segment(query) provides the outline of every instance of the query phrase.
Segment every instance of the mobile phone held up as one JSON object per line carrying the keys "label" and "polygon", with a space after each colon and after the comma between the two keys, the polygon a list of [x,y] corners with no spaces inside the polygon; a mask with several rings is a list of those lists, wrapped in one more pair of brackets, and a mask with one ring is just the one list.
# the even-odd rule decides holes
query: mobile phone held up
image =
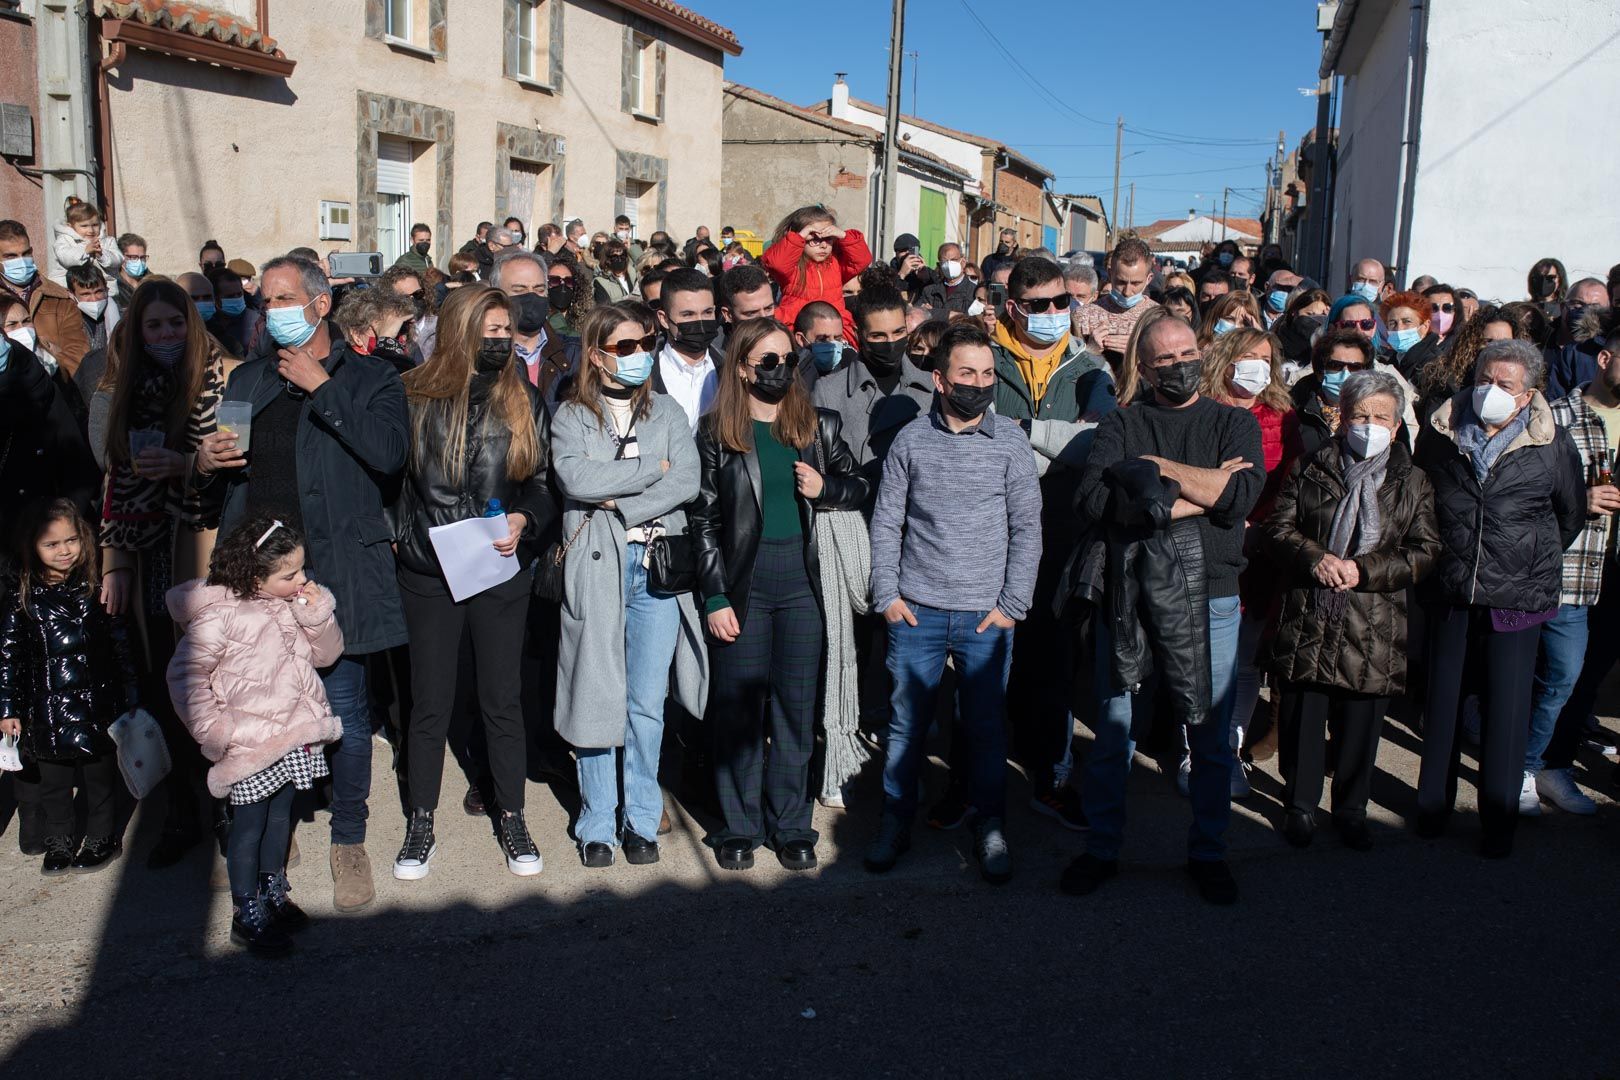
{"label": "mobile phone held up", "polygon": [[383,255],[379,252],[333,252],[328,257],[329,275],[334,278],[364,278],[381,276],[383,269]]}

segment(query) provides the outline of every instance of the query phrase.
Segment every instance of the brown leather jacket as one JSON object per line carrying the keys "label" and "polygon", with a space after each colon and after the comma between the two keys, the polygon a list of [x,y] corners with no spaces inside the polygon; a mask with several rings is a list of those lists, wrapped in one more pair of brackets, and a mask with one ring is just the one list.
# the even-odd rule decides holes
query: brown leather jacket
{"label": "brown leather jacket", "polygon": [[1312,604],[1317,583],[1311,573],[1326,552],[1334,513],[1345,494],[1340,440],[1332,439],[1296,462],[1263,529],[1263,541],[1286,589],[1270,667],[1284,682],[1313,684],[1381,697],[1397,696],[1405,689],[1407,632],[1406,597],[1408,587],[1428,574],[1441,551],[1432,490],[1425,474],[1414,467],[1403,442],[1394,441],[1379,498],[1383,529],[1381,542],[1373,551],[1355,558],[1361,583],[1349,592],[1344,616],[1336,621],[1325,620]]}

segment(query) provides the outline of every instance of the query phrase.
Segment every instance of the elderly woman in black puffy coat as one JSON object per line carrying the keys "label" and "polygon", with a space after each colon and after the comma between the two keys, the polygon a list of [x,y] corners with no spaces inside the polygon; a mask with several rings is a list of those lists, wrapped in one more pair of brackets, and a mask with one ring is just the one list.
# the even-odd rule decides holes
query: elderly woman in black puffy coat
{"label": "elderly woman in black puffy coat", "polygon": [[1542,352],[1528,341],[1494,341],[1479,352],[1473,384],[1436,410],[1420,437],[1414,458],[1432,483],[1442,548],[1436,577],[1442,602],[1432,613],[1429,639],[1430,677],[1418,794],[1417,832],[1430,837],[1441,834],[1455,800],[1459,760],[1457,733],[1464,698],[1478,695],[1482,720],[1479,801],[1483,830],[1482,855],[1501,858],[1511,854],[1541,625],[1555,614],[1560,601],[1563,552],[1583,529],[1587,504],[1579,458],[1569,434],[1557,426],[1539,388],[1546,380]]}
{"label": "elderly woman in black puffy coat", "polygon": [[1405,443],[1396,436],[1405,404],[1403,386],[1386,371],[1359,371],[1346,378],[1339,398],[1340,425],[1334,437],[1294,465],[1263,528],[1263,544],[1283,576],[1284,597],[1270,666],[1280,679],[1279,757],[1285,784],[1285,838],[1298,848],[1310,844],[1324,779],[1327,727],[1332,721],[1337,749],[1332,795],[1333,823],[1346,846],[1359,851],[1372,847],[1365,814],[1383,721],[1391,699],[1405,691],[1408,587],[1428,574],[1440,550],[1430,484],[1422,472],[1414,469]]}

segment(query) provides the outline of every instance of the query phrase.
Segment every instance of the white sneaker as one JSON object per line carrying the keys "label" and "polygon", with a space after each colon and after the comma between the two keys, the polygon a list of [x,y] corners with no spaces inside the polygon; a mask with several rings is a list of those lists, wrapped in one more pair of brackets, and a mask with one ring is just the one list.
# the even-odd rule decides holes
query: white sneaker
{"label": "white sneaker", "polygon": [[1189,792],[1191,765],[1190,756],[1184,754],[1180,759],[1176,781],[1177,790],[1184,797],[1189,796]]}
{"label": "white sneaker", "polygon": [[1523,774],[1518,806],[1518,812],[1520,816],[1537,816],[1541,815],[1540,799],[1537,786],[1537,774],[1526,770]]}
{"label": "white sneaker", "polygon": [[1539,796],[1565,812],[1582,815],[1594,815],[1597,811],[1597,804],[1578,787],[1571,768],[1543,769],[1536,777],[1535,782]]}
{"label": "white sneaker", "polygon": [[1247,767],[1241,759],[1234,759],[1230,783],[1230,799],[1241,799],[1246,798],[1254,794],[1253,788],[1247,778]]}

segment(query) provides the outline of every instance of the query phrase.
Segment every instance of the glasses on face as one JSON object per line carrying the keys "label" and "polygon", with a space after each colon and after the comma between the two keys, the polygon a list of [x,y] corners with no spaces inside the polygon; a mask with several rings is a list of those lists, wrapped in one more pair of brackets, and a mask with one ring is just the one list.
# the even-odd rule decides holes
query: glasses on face
{"label": "glasses on face", "polygon": [[797,355],[792,353],[783,354],[774,352],[768,352],[749,360],[751,365],[761,370],[770,371],[781,365],[785,365],[790,368],[796,367],[798,360]]}
{"label": "glasses on face", "polygon": [[572,277],[547,277],[547,284],[548,288],[568,287],[572,285]]}
{"label": "glasses on face", "polygon": [[1436,303],[1432,305],[1434,310],[1438,312],[1451,313],[1456,309],[1454,303]]}
{"label": "glasses on face", "polygon": [[1370,332],[1376,327],[1376,321],[1371,318],[1357,320],[1341,319],[1334,323],[1336,329],[1357,329]]}
{"label": "glasses on face", "polygon": [[1329,373],[1340,372],[1352,373],[1359,371],[1367,370],[1368,365],[1362,362],[1355,362],[1330,359],[1324,362],[1324,370]]}
{"label": "glasses on face", "polygon": [[1073,297],[1065,292],[1055,297],[1034,297],[1014,301],[1031,313],[1044,313],[1051,309],[1060,310],[1067,310],[1070,306]]}
{"label": "glasses on face", "polygon": [[601,347],[602,351],[620,358],[626,358],[638,352],[653,352],[658,342],[658,335],[654,332],[640,338],[628,338],[612,343],[604,343]]}

